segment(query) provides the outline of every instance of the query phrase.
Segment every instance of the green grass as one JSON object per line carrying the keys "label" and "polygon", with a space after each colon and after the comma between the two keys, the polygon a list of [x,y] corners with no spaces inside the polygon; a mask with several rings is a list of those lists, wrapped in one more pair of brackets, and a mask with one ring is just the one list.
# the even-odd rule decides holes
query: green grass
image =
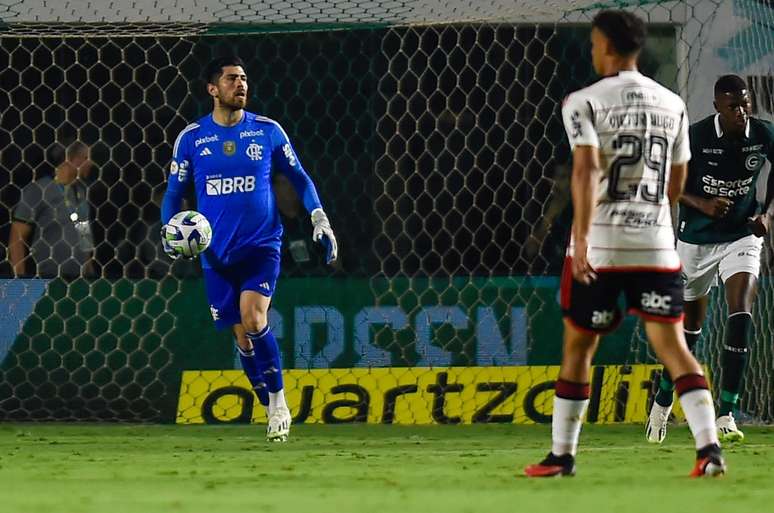
{"label": "green grass", "polygon": [[550,426],[333,426],[311,425],[294,427],[290,443],[270,445],[262,440],[262,426],[158,426],[35,424],[0,424],[0,510],[4,513],[244,512],[257,513],[353,512],[372,513],[456,512],[681,513],[727,509],[738,512],[772,511],[774,499],[769,471],[774,465],[774,428],[746,428],[747,443],[727,450],[729,474],[721,479],[688,479],[694,456],[691,437],[685,427],[673,428],[662,448],[646,445],[640,426],[587,426],[584,430],[576,478],[535,480],[521,477],[523,465],[537,461],[549,450]]}

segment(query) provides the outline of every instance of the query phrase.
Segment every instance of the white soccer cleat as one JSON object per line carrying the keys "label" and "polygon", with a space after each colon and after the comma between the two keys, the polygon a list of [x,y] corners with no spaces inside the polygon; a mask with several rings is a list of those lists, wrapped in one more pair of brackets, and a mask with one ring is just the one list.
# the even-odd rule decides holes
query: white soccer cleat
{"label": "white soccer cleat", "polygon": [[270,416],[268,421],[266,437],[268,442],[286,442],[288,438],[292,419],[290,412],[287,408],[278,408]]}
{"label": "white soccer cleat", "polygon": [[729,414],[718,418],[716,422],[718,431],[718,436],[721,442],[727,442],[731,443],[736,442],[740,442],[744,440],[744,435],[742,431],[737,428],[734,418],[731,412]]}
{"label": "white soccer cleat", "polygon": [[666,406],[662,406],[654,401],[650,413],[646,426],[646,440],[651,443],[661,444],[664,440],[666,436],[668,422],[672,407],[672,405]]}

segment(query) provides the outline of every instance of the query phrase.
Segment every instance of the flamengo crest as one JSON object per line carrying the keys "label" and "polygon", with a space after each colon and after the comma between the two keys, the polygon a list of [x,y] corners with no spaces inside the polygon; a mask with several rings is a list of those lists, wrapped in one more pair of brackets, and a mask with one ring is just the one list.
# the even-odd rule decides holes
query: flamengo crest
{"label": "flamengo crest", "polygon": [[253,161],[262,160],[262,146],[256,143],[252,143],[247,146],[246,151],[247,156]]}

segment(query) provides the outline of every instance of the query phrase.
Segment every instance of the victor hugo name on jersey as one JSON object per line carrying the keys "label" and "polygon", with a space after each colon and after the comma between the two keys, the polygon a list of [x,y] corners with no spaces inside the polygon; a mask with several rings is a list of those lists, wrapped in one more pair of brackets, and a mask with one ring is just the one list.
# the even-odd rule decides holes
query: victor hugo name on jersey
{"label": "victor hugo name on jersey", "polygon": [[669,131],[674,130],[677,124],[677,120],[674,116],[658,113],[636,112],[625,112],[623,113],[612,113],[608,115],[607,120],[610,127],[614,129],[629,128],[660,128]]}

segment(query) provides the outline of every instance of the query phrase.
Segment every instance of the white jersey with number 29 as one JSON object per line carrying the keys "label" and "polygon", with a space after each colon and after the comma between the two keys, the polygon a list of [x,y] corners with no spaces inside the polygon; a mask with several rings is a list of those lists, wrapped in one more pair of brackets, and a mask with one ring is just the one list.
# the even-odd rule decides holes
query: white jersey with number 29
{"label": "white jersey with number 29", "polygon": [[[572,149],[579,145],[598,147],[603,175],[598,188],[595,210],[588,238],[588,260],[595,270],[678,270],[681,263],[675,249],[675,239],[667,190],[671,165],[675,163],[686,163],[691,158],[688,134],[689,123],[684,102],[678,95],[636,71],[622,71],[615,75],[604,78],[592,85],[568,95],[562,109],[563,121]],[[574,247],[572,240],[567,255],[572,256]]]}

